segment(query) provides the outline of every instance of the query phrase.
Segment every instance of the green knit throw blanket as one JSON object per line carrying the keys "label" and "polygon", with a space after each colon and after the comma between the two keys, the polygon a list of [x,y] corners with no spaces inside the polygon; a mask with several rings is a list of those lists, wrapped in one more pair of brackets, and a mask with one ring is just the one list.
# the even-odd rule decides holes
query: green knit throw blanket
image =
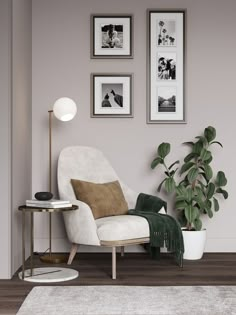
{"label": "green knit throw blanket", "polygon": [[166,214],[162,214],[158,213],[163,206],[167,212],[167,203],[158,197],[142,193],[140,193],[137,199],[135,209],[130,209],[128,212],[129,215],[137,215],[146,218],[149,224],[150,232],[150,239],[149,252],[153,258],[158,258],[160,251],[160,247],[166,247],[169,252],[174,252],[177,261],[180,266],[183,266],[183,257],[184,249],[183,238],[181,228],[179,224],[173,217]]}

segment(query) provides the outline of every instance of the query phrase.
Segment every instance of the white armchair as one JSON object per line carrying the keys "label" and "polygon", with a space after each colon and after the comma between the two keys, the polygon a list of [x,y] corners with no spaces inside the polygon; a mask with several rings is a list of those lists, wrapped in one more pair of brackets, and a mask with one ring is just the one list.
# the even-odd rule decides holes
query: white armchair
{"label": "white armchair", "polygon": [[[102,153],[102,152],[94,148],[88,147],[76,146],[74,147],[68,147],[62,150],[59,157],[58,166],[58,182],[59,194],[61,199],[70,200],[74,204],[78,205],[78,210],[69,212],[63,212],[64,220],[68,238],[72,244],[71,252],[69,257],[68,264],[71,264],[76,253],[79,244],[112,247],[112,279],[116,279],[116,247],[121,247],[121,254],[124,255],[124,246],[135,244],[149,243],[149,225],[145,218],[139,216],[129,215],[122,215],[99,218],[95,220],[92,212],[90,208],[87,204],[76,199],[71,183],[71,178],[98,183],[102,183],[114,181],[119,179],[116,173]],[[129,208],[134,208],[138,194],[133,191],[120,181],[123,192]]]}

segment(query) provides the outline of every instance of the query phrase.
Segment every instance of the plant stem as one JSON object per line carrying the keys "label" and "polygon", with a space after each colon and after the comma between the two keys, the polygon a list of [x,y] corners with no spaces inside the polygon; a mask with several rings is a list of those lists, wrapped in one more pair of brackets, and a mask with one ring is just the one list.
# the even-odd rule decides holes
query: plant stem
{"label": "plant stem", "polygon": [[187,223],[187,226],[186,226],[189,231],[190,231],[192,227],[191,228],[191,223]]}
{"label": "plant stem", "polygon": [[163,164],[167,172],[169,177],[171,177],[170,174],[169,170],[167,166],[163,160]]}
{"label": "plant stem", "polygon": [[197,179],[193,181],[192,184],[192,188],[194,191],[194,189],[196,185]]}

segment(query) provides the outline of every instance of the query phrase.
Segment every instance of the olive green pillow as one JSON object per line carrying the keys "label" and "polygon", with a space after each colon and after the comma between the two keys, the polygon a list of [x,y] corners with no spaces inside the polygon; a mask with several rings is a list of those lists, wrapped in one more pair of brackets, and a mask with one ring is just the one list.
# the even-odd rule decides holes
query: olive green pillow
{"label": "olive green pillow", "polygon": [[101,184],[102,183],[95,183],[74,179],[70,179],[77,199],[89,205],[93,213],[95,219],[108,216],[120,215],[127,214],[128,210],[128,206],[123,194],[119,181],[110,182]]}

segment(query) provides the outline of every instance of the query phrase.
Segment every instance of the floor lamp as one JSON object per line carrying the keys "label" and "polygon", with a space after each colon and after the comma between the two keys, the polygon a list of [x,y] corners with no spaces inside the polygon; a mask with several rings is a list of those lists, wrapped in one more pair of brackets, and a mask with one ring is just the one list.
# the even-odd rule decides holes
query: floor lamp
{"label": "floor lamp", "polygon": [[[53,109],[48,111],[49,115],[49,192],[53,193],[52,192],[52,113],[59,120],[65,122],[72,120],[75,116],[77,112],[77,108],[75,102],[71,99],[66,97],[62,97],[57,100],[54,104]],[[49,254],[46,254],[40,257],[41,261],[48,263],[59,263],[66,262],[68,258],[66,255],[64,255],[52,254],[52,213],[49,213]]]}

